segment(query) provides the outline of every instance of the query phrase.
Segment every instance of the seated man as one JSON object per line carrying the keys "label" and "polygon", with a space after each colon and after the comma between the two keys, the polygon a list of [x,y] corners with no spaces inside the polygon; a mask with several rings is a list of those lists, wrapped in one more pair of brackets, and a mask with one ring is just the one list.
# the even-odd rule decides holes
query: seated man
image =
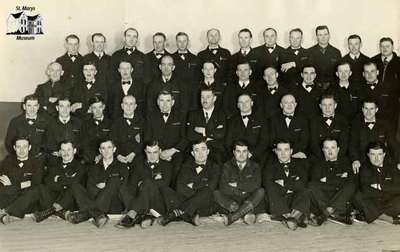
{"label": "seated man", "polygon": [[261,186],[262,182],[261,167],[254,161],[250,160],[249,153],[249,145],[243,141],[238,140],[233,143],[233,158],[225,163],[222,169],[221,177],[219,183],[219,190],[214,192],[215,199],[222,213],[227,214],[227,215],[224,221],[225,225],[230,225],[236,221],[243,217],[246,224],[253,224],[255,221],[255,214],[259,212],[263,207],[260,204],[264,197],[264,190]]}
{"label": "seated man", "polygon": [[151,225],[154,219],[166,214],[165,198],[167,194],[166,191],[173,191],[170,187],[173,169],[171,163],[160,159],[161,151],[162,151],[157,141],[150,141],[145,143],[145,152],[146,156],[145,160],[139,160],[135,162],[134,169],[130,176],[128,187],[132,189],[127,195],[130,197],[127,214],[123,216],[116,226],[123,228],[130,228],[137,224],[141,225],[144,229],[149,224]]}
{"label": "seated man", "polygon": [[195,226],[200,225],[199,216],[210,216],[214,211],[213,207],[214,203],[213,191],[216,189],[218,183],[220,168],[219,166],[208,158],[209,152],[206,141],[204,139],[196,142],[192,145],[192,151],[191,153],[194,159],[188,159],[183,165],[177,179],[176,194],[170,195],[168,206],[169,211],[163,218],[160,223],[164,226],[173,221],[180,219]]}
{"label": "seated man", "polygon": [[289,141],[285,140],[280,140],[276,143],[274,151],[277,157],[269,161],[265,167],[263,184],[266,189],[271,214],[273,215],[275,219],[281,220],[288,228],[294,230],[298,227],[306,227],[304,220],[309,213],[310,205],[310,197],[309,192],[306,186],[308,178],[308,165],[306,160],[291,158],[293,150]]}
{"label": "seated man", "polygon": [[[127,166],[114,158],[114,155],[116,148],[112,140],[108,139],[104,139],[100,143],[99,151],[102,156],[98,163],[89,167],[88,171],[87,190],[89,198],[94,200],[94,202],[89,209],[79,209],[79,211],[71,213],[66,216],[68,221],[72,223],[79,223],[87,220],[95,214],[93,213],[103,213],[97,222],[96,219],[94,224],[98,227],[102,227],[110,220],[106,214],[112,212],[114,206],[113,204],[120,203],[124,198],[120,189],[126,185],[129,172]],[[127,202],[122,202],[126,206]],[[92,210],[96,208],[96,212]]]}
{"label": "seated man", "polygon": [[45,197],[50,198],[53,203],[51,207],[42,211],[34,213],[33,217],[36,222],[40,222],[46,219],[53,214],[62,218],[63,219],[69,219],[69,213],[77,209],[87,209],[91,214],[94,219],[94,223],[97,227],[101,227],[107,221],[107,217],[100,211],[94,207],[94,203],[88,196],[85,186],[87,169],[80,162],[74,159],[76,153],[76,149],[74,145],[71,141],[65,140],[60,145],[60,154],[61,158],[58,159],[56,164],[53,165],[48,168],[48,174],[45,180],[48,190]]}
{"label": "seated man", "polygon": [[30,157],[29,153],[31,148],[28,138],[21,136],[16,136],[13,147],[16,153],[8,156],[2,162],[0,168],[0,222],[3,224],[8,224],[17,218],[24,218],[24,215],[30,212],[38,207],[43,208],[48,207],[51,203],[45,201],[43,197],[41,197],[42,193],[45,189],[42,184],[43,172],[43,168],[37,160]]}
{"label": "seated man", "polygon": [[133,95],[128,95],[123,98],[121,105],[123,112],[123,116],[114,121],[111,128],[111,132],[110,136],[114,143],[116,148],[116,157],[118,161],[123,163],[127,165],[130,165],[136,157],[141,155],[142,151],[143,134],[143,130],[144,122],[143,118],[135,113],[137,106],[136,99]]}
{"label": "seated man", "polygon": [[193,111],[189,114],[189,118],[187,124],[187,137],[189,141],[193,142],[203,138],[207,138],[207,144],[210,150],[210,158],[212,159],[220,165],[222,165],[225,160],[225,156],[224,139],[226,131],[226,121],[225,116],[221,109],[215,106],[215,104],[217,97],[212,89],[203,89],[200,94],[201,100],[201,104],[202,108],[199,110]]}
{"label": "seated man", "polygon": [[174,181],[184,160],[183,154],[187,145],[186,135],[185,134],[186,124],[184,115],[177,110],[175,106],[175,99],[171,92],[165,91],[161,91],[158,96],[157,101],[157,109],[149,114],[146,121],[145,134],[145,140],[148,141],[153,139],[159,141],[159,146],[162,150],[160,158],[164,160],[171,161],[173,165],[173,181]]}
{"label": "seated man", "polygon": [[350,217],[350,201],[354,195],[355,191],[355,183],[350,161],[346,158],[338,155],[340,150],[337,140],[332,138],[328,138],[323,141],[323,146],[322,150],[325,157],[315,163],[311,171],[311,180],[308,185],[311,193],[311,211],[309,224],[315,226],[319,226],[328,219],[333,222],[351,225],[353,220]]}
{"label": "seated man", "polygon": [[371,223],[377,219],[378,219],[395,224],[400,224],[399,216],[400,214],[400,173],[395,164],[386,155],[386,149],[385,145],[379,142],[372,142],[368,148],[368,159],[360,169],[360,190],[356,193],[354,203],[357,208],[361,213],[355,217],[360,220],[364,220],[368,223]]}

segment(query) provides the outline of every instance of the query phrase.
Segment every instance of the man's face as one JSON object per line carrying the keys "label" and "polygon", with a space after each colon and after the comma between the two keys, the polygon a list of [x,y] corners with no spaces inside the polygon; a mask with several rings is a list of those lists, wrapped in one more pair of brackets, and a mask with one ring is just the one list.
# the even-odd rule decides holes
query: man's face
{"label": "man's face", "polygon": [[393,51],[393,47],[392,43],[388,41],[383,41],[385,42],[380,43],[380,50],[382,55],[384,56],[388,56],[392,55]]}
{"label": "man's face", "polygon": [[121,106],[124,113],[124,116],[130,117],[134,115],[134,112],[137,106],[135,97],[130,96],[126,96],[125,98],[124,96]]}
{"label": "man's face", "polygon": [[289,38],[290,46],[293,48],[299,48],[301,47],[302,39],[302,34],[300,32],[296,31],[290,33]]}
{"label": "man's face", "polygon": [[369,160],[371,164],[375,166],[382,167],[383,165],[384,160],[386,153],[382,150],[384,149],[370,149],[367,155],[368,155]]}
{"label": "man's face", "polygon": [[201,92],[201,102],[203,109],[207,109],[206,110],[213,108],[216,100],[216,97],[211,90],[205,90]]}
{"label": "man's face", "polygon": [[128,30],[125,35],[124,38],[125,46],[129,48],[136,47],[138,40],[138,35],[137,31],[133,30]]}
{"label": "man's face", "polygon": [[32,118],[36,117],[39,109],[39,105],[38,100],[27,100],[25,104],[23,104],[23,109],[25,110],[26,116]]}
{"label": "man's face", "polygon": [[17,158],[22,160],[27,159],[29,155],[29,151],[31,147],[28,140],[24,139],[20,139],[15,142],[14,147],[13,147],[16,153]]}
{"label": "man's face", "polygon": [[121,76],[121,79],[125,80],[130,79],[131,79],[131,75],[133,71],[133,69],[131,65],[131,63],[127,62],[121,62],[119,65],[119,66],[118,70]]}
{"label": "man's face", "polygon": [[103,142],[100,144],[99,151],[100,153],[104,160],[105,159],[109,159],[113,158],[113,156],[116,150],[116,148],[112,142],[110,141],[105,141],[107,142]]}
{"label": "man's face", "polygon": [[290,161],[291,156],[293,151],[291,147],[290,148],[290,144],[286,143],[278,143],[275,149],[275,152],[277,156],[279,161],[284,163]]}
{"label": "man's face", "polygon": [[285,114],[290,114],[288,115],[294,114],[297,104],[296,100],[295,100],[294,96],[290,95],[286,95],[282,97],[281,101],[280,106]]}
{"label": "man's face", "polygon": [[337,69],[336,75],[337,75],[340,81],[348,81],[350,76],[351,76],[352,72],[351,73],[350,65],[348,64],[342,64],[344,65],[339,65]]}
{"label": "man's face", "polygon": [[368,64],[370,65],[365,65],[364,68],[363,75],[367,82],[372,83],[373,83],[378,80],[378,76],[379,72],[377,68],[374,64]]}
{"label": "man's face", "polygon": [[337,104],[333,98],[323,98],[320,104],[320,108],[322,112],[323,116],[327,117],[330,116],[334,116],[336,107],[337,107]]}
{"label": "man's face", "polygon": [[316,77],[316,72],[314,67],[307,67],[305,68],[304,68],[302,73],[301,74],[302,77],[304,82],[309,85],[312,84],[314,84],[314,81]]}
{"label": "man's face", "polygon": [[93,118],[96,119],[101,119],[103,117],[104,113],[105,106],[102,102],[99,102],[91,104],[90,109],[93,114]]}
{"label": "man's face", "polygon": [[364,118],[368,120],[368,121],[372,121],[375,120],[375,116],[378,110],[378,108],[375,103],[367,103],[367,102],[363,104],[362,110]]}
{"label": "man's face", "polygon": [[64,118],[66,118],[70,116],[71,109],[71,105],[70,101],[66,100],[59,100],[57,105],[56,108],[58,111],[59,117]]}
{"label": "man's face", "polygon": [[149,162],[154,163],[158,162],[160,158],[161,150],[159,146],[157,145],[155,146],[146,146],[145,151],[146,157],[148,161]]}
{"label": "man's face", "polygon": [[236,75],[238,76],[239,80],[244,81],[250,80],[249,79],[252,73],[252,71],[249,64],[245,63],[247,64],[241,64],[237,65]]}
{"label": "man's face", "polygon": [[171,57],[163,57],[160,63],[159,67],[163,76],[168,76],[172,75],[173,70],[174,72],[175,66],[173,60]]}
{"label": "man's face", "polygon": [[250,35],[250,33],[246,32],[240,32],[238,36],[239,36],[239,44],[241,48],[249,48],[251,43],[252,39]]}
{"label": "man's face", "polygon": [[85,79],[85,80],[89,81],[94,80],[95,76],[97,73],[96,67],[93,65],[84,65],[83,68],[83,72]]}
{"label": "man's face", "polygon": [[182,51],[186,51],[188,47],[188,43],[189,41],[187,36],[183,35],[176,37],[176,43],[178,50]]}
{"label": "man's face", "polygon": [[206,144],[204,143],[201,143],[193,145],[192,150],[192,154],[194,158],[196,163],[205,163],[207,160],[209,152],[209,150]]}
{"label": "man's face", "polygon": [[99,53],[104,51],[106,43],[105,40],[106,39],[102,36],[94,36],[92,43],[94,51]]}
{"label": "man's face", "polygon": [[74,158],[75,152],[76,154],[76,150],[73,146],[72,143],[62,143],[60,147],[60,152],[63,162],[68,163],[66,162],[71,162]]}
{"label": "man's face", "polygon": [[275,45],[277,40],[277,36],[275,32],[273,30],[269,29],[270,30],[265,31],[263,35],[264,36],[264,40],[267,46],[273,46]]}
{"label": "man's face", "polygon": [[159,108],[162,113],[170,113],[173,105],[174,105],[174,101],[172,97],[172,95],[168,94],[162,94],[158,96],[157,103]]}
{"label": "man's face", "polygon": [[360,53],[361,45],[361,41],[357,38],[353,38],[355,39],[350,39],[348,42],[348,47],[350,52],[354,55],[358,55]]}
{"label": "man's face", "polygon": [[328,45],[329,43],[330,35],[327,29],[321,29],[323,30],[318,30],[316,33],[318,43],[322,45]]}
{"label": "man's face", "polygon": [[325,159],[328,161],[333,161],[337,160],[338,155],[339,151],[339,147],[337,146],[337,142],[335,141],[324,141],[322,150],[324,154]]}
{"label": "man's face", "polygon": [[249,96],[247,95],[241,95],[238,99],[238,107],[241,113],[246,114],[246,113],[250,113],[252,110],[253,102]]}
{"label": "man's face", "polygon": [[264,74],[263,79],[267,82],[268,86],[274,86],[277,82],[278,75],[277,71],[273,68],[267,68],[264,72]]}
{"label": "man's face", "polygon": [[220,40],[220,34],[218,30],[214,29],[210,30],[207,34],[207,39],[209,44],[212,45],[218,45],[218,44]]}
{"label": "man's face", "polygon": [[52,63],[52,64],[48,66],[47,70],[47,74],[51,81],[54,82],[55,82],[59,81],[64,72],[63,73],[62,66],[58,63]]}
{"label": "man's face", "polygon": [[209,63],[211,62],[207,62],[203,64],[202,72],[203,72],[204,77],[209,79],[213,79],[215,74],[217,70],[214,65],[215,64]]}
{"label": "man's face", "polygon": [[66,49],[69,54],[73,54],[74,55],[78,54],[79,47],[79,43],[78,39],[74,38],[68,38],[68,39],[65,44]]}
{"label": "man's face", "polygon": [[153,45],[154,49],[156,52],[160,52],[164,51],[165,47],[165,40],[163,36],[158,35],[153,37]]}
{"label": "man's face", "polygon": [[240,163],[245,162],[248,160],[249,156],[249,151],[247,146],[236,146],[234,150],[233,151],[234,157],[236,161]]}

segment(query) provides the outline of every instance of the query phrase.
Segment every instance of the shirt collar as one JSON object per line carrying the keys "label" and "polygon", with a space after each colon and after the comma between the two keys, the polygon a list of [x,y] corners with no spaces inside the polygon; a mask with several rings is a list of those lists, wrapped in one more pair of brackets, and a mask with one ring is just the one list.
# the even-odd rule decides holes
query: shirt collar
{"label": "shirt collar", "polygon": [[210,117],[211,115],[212,114],[215,107],[214,105],[211,109],[207,110],[205,110],[203,107],[203,113],[207,113],[206,112],[209,114]]}
{"label": "shirt collar", "polygon": [[389,55],[391,56],[383,56],[382,54],[381,58],[383,62],[384,58],[386,58],[389,63],[392,59],[393,58],[393,54]]}

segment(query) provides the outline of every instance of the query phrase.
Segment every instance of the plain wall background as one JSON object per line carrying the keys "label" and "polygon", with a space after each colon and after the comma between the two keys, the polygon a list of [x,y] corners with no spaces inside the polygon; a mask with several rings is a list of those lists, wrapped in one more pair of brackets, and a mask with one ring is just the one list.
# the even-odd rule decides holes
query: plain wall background
{"label": "plain wall background", "polygon": [[[357,33],[363,38],[363,52],[371,57],[378,53],[378,40],[384,36],[391,36],[395,42],[395,50],[398,51],[400,42],[400,1],[396,0],[280,0],[154,0],[147,1],[139,0],[74,0],[64,1],[40,0],[34,1],[1,1],[0,14],[5,22],[0,27],[0,101],[20,101],[24,95],[33,92],[37,84],[46,81],[45,69],[48,63],[64,53],[63,41],[67,34],[76,33],[81,39],[81,55],[90,51],[88,47],[91,33],[102,32],[108,39],[107,52],[110,54],[122,46],[122,33],[128,27],[136,27],[139,31],[139,50],[146,52],[152,49],[151,35],[159,30],[167,34],[168,40],[168,50],[172,51],[176,50],[174,36],[179,31],[186,31],[191,38],[190,49],[194,54],[206,46],[205,32],[211,27],[220,28],[222,35],[221,45],[233,51],[238,51],[237,34],[241,28],[247,27],[253,31],[253,48],[263,43],[262,32],[266,27],[275,27],[278,32],[278,44],[288,47],[288,32],[293,28],[300,27],[304,32],[303,46],[307,48],[315,44],[314,30],[317,25],[325,24],[329,26],[331,33],[331,44],[339,48],[343,54],[347,53],[346,39],[350,34]],[[35,40],[18,40],[13,36],[6,35],[6,21],[9,14],[15,12],[15,6],[20,4],[36,7],[36,11],[27,15],[38,13],[42,15],[44,35],[36,36]]]}

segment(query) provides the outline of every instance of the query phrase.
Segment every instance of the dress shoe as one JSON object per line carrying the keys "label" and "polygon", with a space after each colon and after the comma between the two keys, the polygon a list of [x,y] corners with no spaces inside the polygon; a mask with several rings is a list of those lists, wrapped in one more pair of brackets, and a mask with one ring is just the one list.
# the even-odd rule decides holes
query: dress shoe
{"label": "dress shoe", "polygon": [[52,215],[56,213],[56,209],[53,207],[51,207],[42,211],[38,211],[33,214],[33,216],[32,216],[36,223],[37,221],[37,223],[41,222],[46,219]]}
{"label": "dress shoe", "polygon": [[100,215],[95,217],[94,218],[93,223],[97,228],[101,228],[109,221],[109,217],[107,215],[103,214]]}

